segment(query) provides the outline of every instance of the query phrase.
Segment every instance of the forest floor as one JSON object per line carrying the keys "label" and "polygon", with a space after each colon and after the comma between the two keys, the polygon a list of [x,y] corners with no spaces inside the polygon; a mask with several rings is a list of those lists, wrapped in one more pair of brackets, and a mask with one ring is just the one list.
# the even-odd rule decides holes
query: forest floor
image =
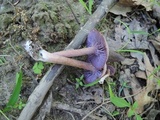
{"label": "forest floor", "polygon": [[[95,27],[105,38],[111,50],[115,51],[126,59],[120,62],[107,61],[111,65],[115,68],[115,75],[106,78],[104,84],[100,84],[98,83],[85,88],[85,84],[83,81],[83,70],[75,67],[66,66],[54,81],[52,86],[39,107],[32,118],[34,120],[83,120],[135,120],[133,119],[141,120],[141,118],[148,120],[157,120],[160,116],[160,108],[159,104],[160,96],[159,92],[160,86],[160,36],[159,32],[160,22],[160,5],[156,2],[148,4],[143,4],[126,6],[125,0],[121,0],[121,7],[117,6],[104,16]],[[82,4],[77,0],[68,0],[68,4],[65,0],[28,0],[30,1],[22,0],[9,2],[9,0],[0,3],[0,111],[0,120],[17,120],[21,112],[27,103],[29,97],[40,82],[49,69],[54,64],[35,61],[25,50],[23,45],[26,40],[30,40],[36,43],[40,43],[44,50],[52,52],[64,50],[67,45],[68,45],[101,3],[101,1],[94,1],[91,14],[89,14]],[[22,80],[21,88],[20,89],[20,94],[17,89],[17,80]],[[5,111],[4,110],[9,100],[11,102],[9,110]],[[87,58],[85,57],[77,57],[75,58],[83,61]],[[16,91],[19,97],[16,100]],[[14,97],[12,96],[15,89]],[[84,43],[81,48],[85,46]]]}

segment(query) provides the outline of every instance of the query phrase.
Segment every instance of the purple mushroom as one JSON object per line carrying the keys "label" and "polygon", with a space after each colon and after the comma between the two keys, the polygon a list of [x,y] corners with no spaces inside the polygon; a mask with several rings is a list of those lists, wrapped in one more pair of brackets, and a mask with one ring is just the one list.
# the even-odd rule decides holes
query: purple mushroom
{"label": "purple mushroom", "polygon": [[107,43],[103,36],[96,30],[92,30],[88,35],[86,43],[86,48],[79,49],[73,50],[69,50],[56,52],[52,53],[54,54],[66,57],[72,57],[79,56],[88,55],[87,62],[88,62],[94,65],[98,70],[101,70],[104,66],[107,60],[108,60],[109,52],[109,48]]}
{"label": "purple mushroom", "polygon": [[90,83],[103,76],[103,74],[107,71],[103,69],[108,59],[109,53],[109,48],[107,43],[103,36],[97,31],[96,30],[92,30],[88,35],[86,43],[86,46],[87,48],[78,49],[74,50],[69,50],[52,53],[54,54],[63,56],[68,57],[73,57],[77,56],[88,55],[87,62],[92,64],[96,69],[96,71],[93,71],[85,70],[84,74],[85,80],[85,82]]}
{"label": "purple mushroom", "polygon": [[[74,50],[69,50],[56,52],[54,53],[50,53],[44,50],[43,49],[39,51],[39,55],[37,59],[38,60],[46,62],[54,63],[59,64],[67,65],[85,69],[84,75],[85,79],[85,82],[90,83],[103,76],[104,71],[106,71],[106,69],[104,69],[106,65],[106,63],[108,59],[109,53],[109,49],[105,39],[104,38],[98,31],[94,30],[92,30],[88,35],[86,43],[86,46],[87,48],[78,49]],[[88,55],[87,62],[85,62],[73,59],[74,58],[69,58],[67,57],[81,56],[83,55]]]}

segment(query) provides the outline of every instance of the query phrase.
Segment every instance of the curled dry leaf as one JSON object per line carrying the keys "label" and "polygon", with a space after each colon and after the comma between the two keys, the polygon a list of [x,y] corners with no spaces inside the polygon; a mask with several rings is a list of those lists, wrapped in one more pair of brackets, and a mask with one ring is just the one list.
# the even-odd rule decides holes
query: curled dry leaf
{"label": "curled dry leaf", "polygon": [[144,71],[145,70],[145,66],[143,62],[142,63],[143,59],[143,54],[139,53],[133,53],[132,51],[131,55],[132,57],[137,58],[138,63],[139,67],[140,70]]}
{"label": "curled dry leaf", "polygon": [[138,114],[142,113],[144,109],[144,105],[146,105],[152,102],[156,102],[157,101],[153,98],[147,95],[149,94],[147,93],[151,92],[146,90],[148,89],[144,89],[137,95],[136,95],[135,99],[138,104],[138,106],[136,110],[136,111]]}
{"label": "curled dry leaf", "polygon": [[135,6],[134,1],[132,0],[119,0],[119,3],[124,6],[130,7]]}
{"label": "curled dry leaf", "polygon": [[[155,82],[153,76],[150,76],[154,68],[152,66],[147,55],[145,53],[144,56],[144,60],[145,70],[147,77],[147,84],[145,88],[141,89],[138,90],[141,90],[141,92],[133,97],[136,99],[134,100],[137,101],[138,105],[138,108],[136,110],[137,113],[142,113],[144,108],[144,105],[148,104],[152,102],[156,102],[156,99],[150,96],[148,96],[148,93],[154,90],[155,90]],[[136,90],[133,90],[133,94],[136,94],[138,89]]]}
{"label": "curled dry leaf", "polygon": [[125,7],[119,3],[117,3],[117,4],[113,6],[110,10],[110,12],[114,14],[119,15],[127,16],[127,14],[125,13],[131,12],[131,7],[127,7],[129,6]]}
{"label": "curled dry leaf", "polygon": [[130,7],[128,6],[132,7],[137,5],[141,5],[145,7],[147,11],[148,11],[152,10],[153,2],[152,1],[140,0],[119,0],[120,4],[126,7],[126,6]]}
{"label": "curled dry leaf", "polygon": [[125,58],[124,61],[121,61],[121,64],[126,65],[132,65],[135,61],[135,59],[133,59]]}
{"label": "curled dry leaf", "polygon": [[154,40],[150,40],[157,51],[160,53],[160,35],[158,35],[158,37]]}
{"label": "curled dry leaf", "polygon": [[136,77],[139,78],[146,80],[147,79],[146,75],[144,71],[137,71],[135,74]]}
{"label": "curled dry leaf", "polygon": [[153,7],[153,16],[159,19],[160,19],[160,6],[155,4]]}
{"label": "curled dry leaf", "polygon": [[[160,61],[158,57],[158,54],[157,54],[155,49],[153,45],[151,44],[149,44],[149,48],[153,61],[154,66],[156,66],[160,65]],[[160,42],[159,44],[159,48],[158,49],[160,50]],[[159,51],[159,52],[160,52],[160,51]]]}
{"label": "curled dry leaf", "polygon": [[140,0],[133,0],[136,5],[141,5],[145,7],[147,11],[148,11],[152,10],[153,2],[152,1]]}

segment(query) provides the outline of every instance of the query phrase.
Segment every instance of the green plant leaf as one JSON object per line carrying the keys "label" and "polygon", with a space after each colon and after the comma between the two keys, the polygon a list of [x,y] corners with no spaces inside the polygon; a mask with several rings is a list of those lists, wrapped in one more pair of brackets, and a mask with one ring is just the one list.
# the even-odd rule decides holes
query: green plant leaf
{"label": "green plant leaf", "polygon": [[12,93],[12,95],[11,95],[9,100],[5,108],[4,107],[4,111],[8,111],[9,110],[15,105],[18,100],[21,89],[22,83],[22,79],[23,75],[21,70],[17,73],[16,74],[16,84]]}
{"label": "green plant leaf", "polygon": [[37,74],[41,74],[42,70],[37,68],[35,70],[34,68],[34,73]]}
{"label": "green plant leaf", "polygon": [[38,63],[38,68],[40,69],[44,69],[43,63],[41,62]]}
{"label": "green plant leaf", "polygon": [[135,110],[138,106],[138,102],[137,104],[136,100],[132,106],[132,109]]}
{"label": "green plant leaf", "polygon": [[18,109],[20,110],[27,104],[24,104],[21,100],[18,105]]}
{"label": "green plant leaf", "polygon": [[136,116],[136,120],[143,120],[140,115],[136,115],[138,114],[134,115]]}
{"label": "green plant leaf", "polygon": [[77,83],[76,84],[76,89],[78,89],[80,85]]}
{"label": "green plant leaf", "polygon": [[33,67],[34,68],[32,68],[34,73],[37,74],[41,74],[43,69],[44,69],[44,67],[43,62],[36,62]]}
{"label": "green plant leaf", "polygon": [[110,100],[115,106],[123,108],[124,107],[130,107],[130,103],[129,103],[125,100],[123,98],[115,97],[110,97]]}
{"label": "green plant leaf", "polygon": [[119,111],[115,111],[111,114],[114,116],[116,116],[120,114]]}
{"label": "green plant leaf", "polygon": [[89,0],[89,13],[92,14],[92,12],[93,0]]}
{"label": "green plant leaf", "polygon": [[38,67],[38,62],[36,62],[33,67],[32,69],[34,70],[35,69]]}
{"label": "green plant leaf", "polygon": [[109,90],[110,98],[115,97],[115,96],[111,88],[110,84],[107,86],[109,86]]}
{"label": "green plant leaf", "polygon": [[130,117],[134,115],[135,113],[135,111],[131,109],[130,108],[127,114],[128,117]]}

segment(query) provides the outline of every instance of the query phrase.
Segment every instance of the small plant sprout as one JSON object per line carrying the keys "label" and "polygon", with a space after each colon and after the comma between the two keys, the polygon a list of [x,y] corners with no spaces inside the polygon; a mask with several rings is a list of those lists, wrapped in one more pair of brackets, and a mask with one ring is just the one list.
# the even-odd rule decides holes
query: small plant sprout
{"label": "small plant sprout", "polygon": [[[52,53],[48,52],[40,47],[39,48],[31,47],[36,45],[31,45],[32,42],[31,41],[27,41],[25,45],[25,48],[26,50],[33,59],[40,61],[58,64],[61,64],[76,67],[81,68],[85,70],[84,73],[85,82],[88,83],[94,82],[96,80],[100,78],[106,74],[106,72],[108,73],[109,66],[108,68],[106,64],[109,54],[109,48],[106,41],[102,35],[97,31],[96,30],[92,30],[88,35],[86,43],[86,48],[79,49],[75,50],[69,50]],[[67,57],[81,56],[83,55],[88,55],[87,61],[86,62],[73,59],[74,58],[69,58]],[[114,70],[110,70],[111,72]]]}
{"label": "small plant sprout", "polygon": [[43,62],[36,62],[33,67],[34,68],[32,68],[34,73],[37,74],[41,74],[43,69],[44,69],[44,67]]}
{"label": "small plant sprout", "polygon": [[21,99],[19,99],[19,100],[14,106],[14,108],[18,108],[20,111],[26,104],[23,103]]}
{"label": "small plant sprout", "polygon": [[76,80],[76,88],[77,90],[80,86],[83,87],[88,88],[86,87],[91,87],[99,83],[99,79],[98,79],[91,83],[85,84],[83,82],[84,76],[83,75],[79,78],[74,79]]}
{"label": "small plant sprout", "polygon": [[3,57],[0,56],[0,66],[3,65],[5,65],[6,61],[7,62],[5,58],[6,57],[1,56]]}
{"label": "small plant sprout", "polygon": [[84,76],[83,75],[79,78],[74,79],[76,80],[76,88],[77,90],[80,86],[84,86],[83,80]]}

